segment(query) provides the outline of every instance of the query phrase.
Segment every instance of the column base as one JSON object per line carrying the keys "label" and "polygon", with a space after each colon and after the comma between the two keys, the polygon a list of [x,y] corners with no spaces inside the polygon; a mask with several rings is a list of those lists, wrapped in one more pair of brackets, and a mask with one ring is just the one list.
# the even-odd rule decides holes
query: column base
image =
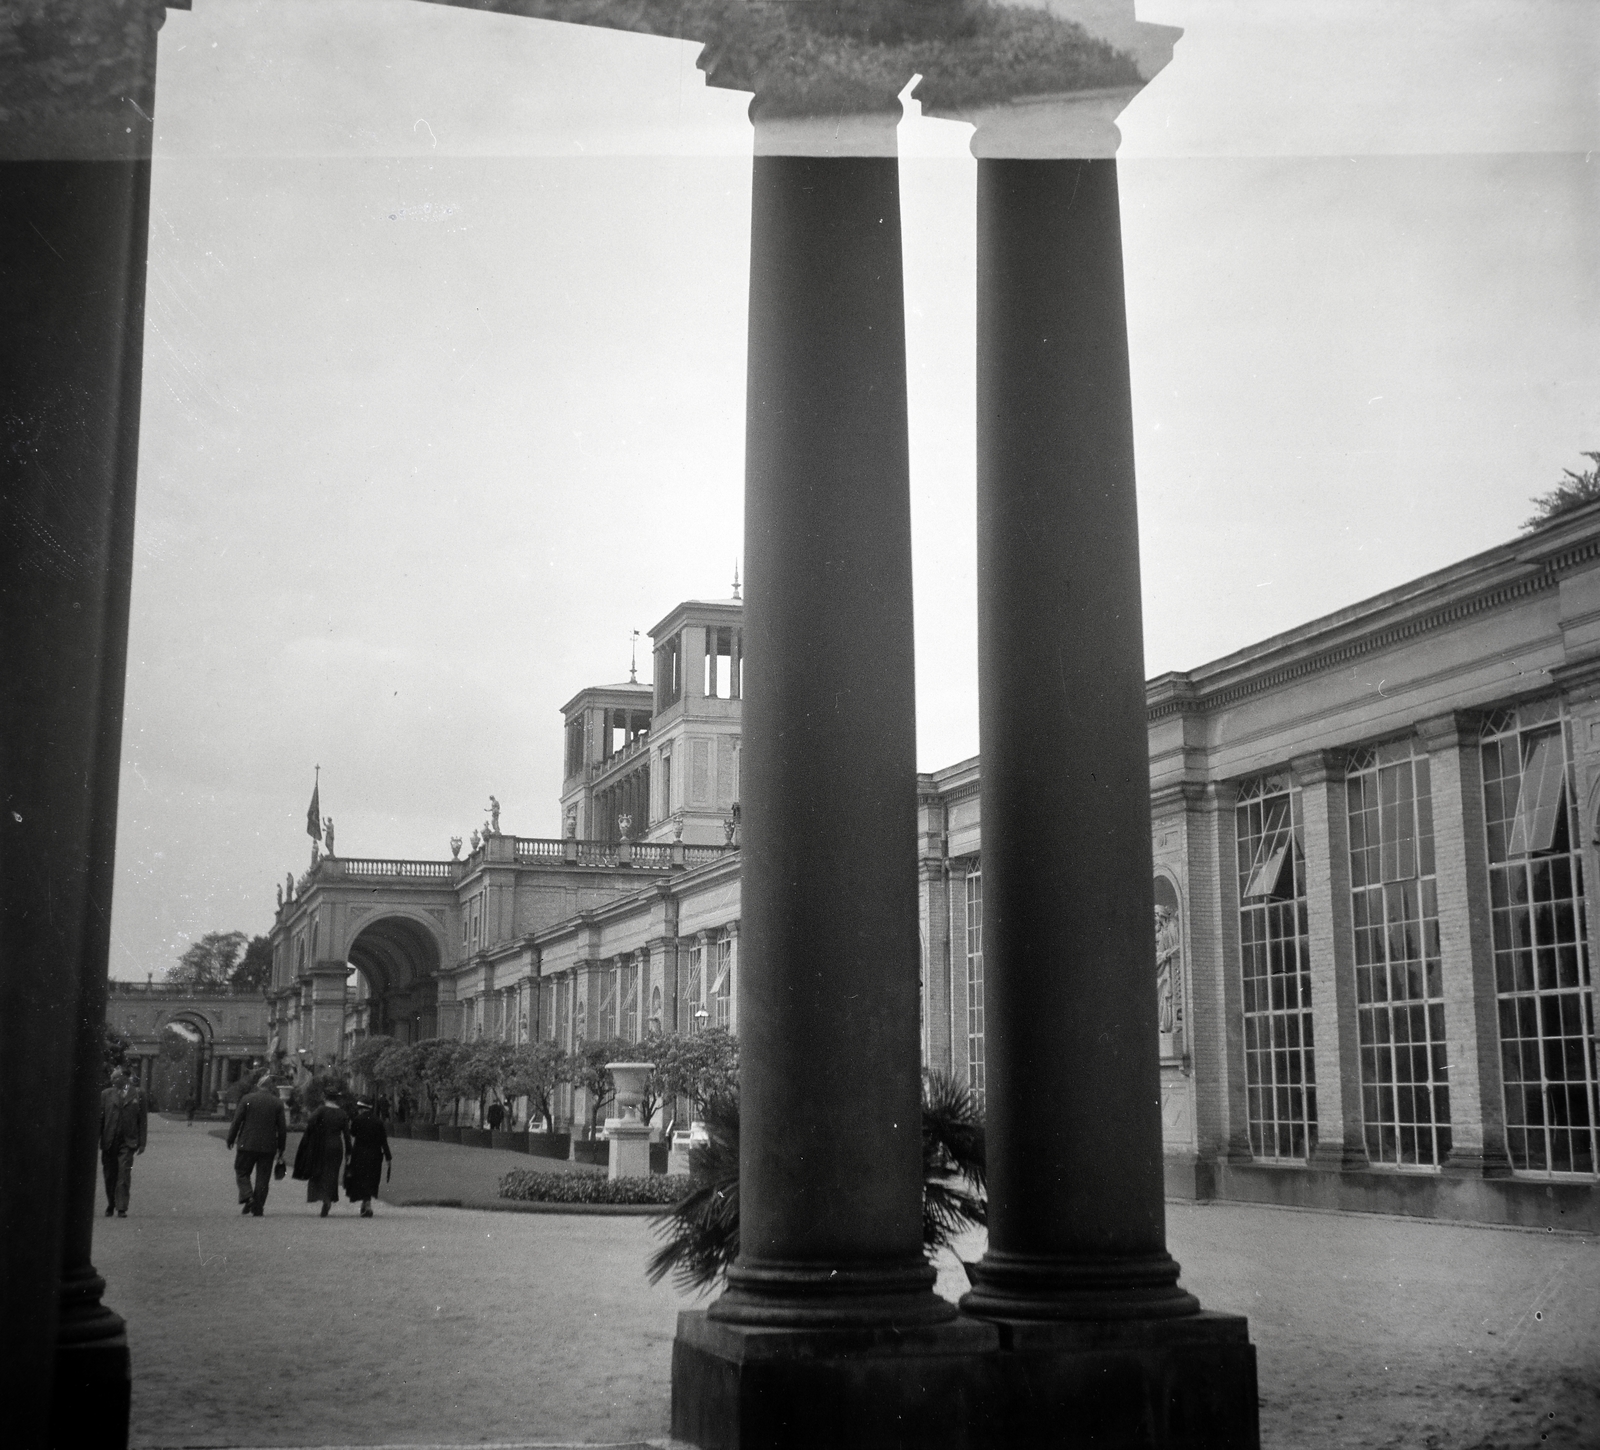
{"label": "column base", "polygon": [[1506,1154],[1469,1145],[1460,1148],[1452,1148],[1441,1167],[1441,1172],[1446,1175],[1459,1177],[1510,1178],[1514,1170]]}
{"label": "column base", "polygon": [[1319,1142],[1308,1158],[1308,1166],[1319,1169],[1339,1170],[1350,1169],[1368,1169],[1371,1165],[1364,1142]]}
{"label": "column base", "polygon": [[999,1339],[995,1327],[964,1319],[916,1329],[784,1329],[726,1323],[698,1311],[680,1312],[673,1352],[671,1426],[673,1438],[707,1450],[892,1450],[975,1450],[992,1442],[979,1433],[993,1397],[988,1390]]}
{"label": "column base", "polygon": [[1259,1450],[1256,1355],[1243,1317],[1200,1312],[1180,1320],[1103,1323],[991,1323],[969,1319],[912,1331],[782,1330],[719,1323],[700,1312],[680,1313],[673,1359],[672,1436],[704,1450],[834,1450],[1008,1450],[1028,1444],[1071,1450]]}
{"label": "column base", "polygon": [[765,1261],[755,1266],[740,1262],[728,1272],[726,1291],[705,1311],[711,1320],[747,1326],[796,1330],[912,1330],[956,1319],[957,1307],[934,1292],[935,1272],[920,1255],[913,1264],[867,1268],[824,1268],[813,1263]]}
{"label": "column base", "polygon": [[968,1271],[973,1287],[960,1301],[962,1312],[985,1319],[1103,1323],[1124,1320],[1150,1320],[1188,1317],[1200,1313],[1199,1300],[1178,1286],[1179,1266],[1167,1253],[1140,1259],[1052,1259],[1032,1254],[1013,1254],[991,1249]]}
{"label": "column base", "polygon": [[131,1401],[131,1360],[123,1319],[98,1301],[105,1282],[91,1269],[78,1271],[63,1283],[61,1317],[58,1327],[51,1409],[51,1445],[96,1450],[124,1450],[128,1442]]}

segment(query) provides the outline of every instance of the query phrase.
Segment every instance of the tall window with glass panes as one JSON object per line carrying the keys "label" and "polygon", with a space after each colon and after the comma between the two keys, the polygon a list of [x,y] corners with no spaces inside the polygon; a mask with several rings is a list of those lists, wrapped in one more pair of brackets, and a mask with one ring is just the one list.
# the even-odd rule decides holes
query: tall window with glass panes
{"label": "tall window with glass panes", "polygon": [[985,1091],[984,991],[984,971],[982,925],[982,870],[974,868],[966,877],[967,1074],[969,1088],[981,1098]]}
{"label": "tall window with glass panes", "polygon": [[621,970],[620,1007],[620,1035],[627,1041],[635,1041],[639,1039],[638,1004],[640,967],[636,958],[629,956]]}
{"label": "tall window with glass panes", "polygon": [[731,1025],[733,942],[731,935],[723,934],[714,945],[714,970],[711,994],[711,1024],[726,1031]]}
{"label": "tall window with glass panes", "polygon": [[1253,1155],[1265,1159],[1306,1161],[1316,1146],[1316,1096],[1308,918],[1300,792],[1286,773],[1249,780],[1241,787],[1236,812],[1237,858],[1240,899],[1240,938],[1248,1132]]}
{"label": "tall window with glass panes", "polygon": [[1491,712],[1484,720],[1480,740],[1507,1147],[1513,1168],[1524,1173],[1593,1175],[1597,1164],[1597,1070],[1581,846],[1572,780],[1567,726],[1557,700]]}
{"label": "tall window with glass panes", "polygon": [[1435,1167],[1442,1164],[1452,1145],[1429,758],[1412,740],[1404,740],[1352,752],[1346,767],[1356,999],[1365,1143],[1370,1161],[1400,1167]]}
{"label": "tall window with glass panes", "polygon": [[703,996],[704,988],[704,947],[698,942],[689,949],[685,1005],[688,1016],[687,1026],[690,1033],[698,1033],[704,1030],[707,1019]]}

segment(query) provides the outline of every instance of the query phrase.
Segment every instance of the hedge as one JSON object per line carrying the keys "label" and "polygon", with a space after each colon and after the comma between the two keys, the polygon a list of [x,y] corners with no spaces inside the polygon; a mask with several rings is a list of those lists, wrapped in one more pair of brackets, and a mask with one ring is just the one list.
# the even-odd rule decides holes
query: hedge
{"label": "hedge", "polygon": [[500,1198],[557,1203],[636,1204],[669,1206],[684,1198],[691,1191],[692,1181],[688,1175],[652,1175],[647,1177],[627,1176],[614,1179],[587,1173],[552,1173],[520,1168],[511,1170],[501,1178],[498,1191]]}

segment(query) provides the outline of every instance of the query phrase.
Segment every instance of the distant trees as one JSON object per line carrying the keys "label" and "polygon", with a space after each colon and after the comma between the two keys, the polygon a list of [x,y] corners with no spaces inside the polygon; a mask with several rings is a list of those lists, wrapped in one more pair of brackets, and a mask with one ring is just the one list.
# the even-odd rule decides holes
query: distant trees
{"label": "distant trees", "polygon": [[1532,530],[1600,498],[1600,452],[1585,452],[1581,455],[1590,461],[1591,467],[1581,472],[1563,469],[1564,480],[1549,492],[1531,498],[1536,510],[1523,524],[1524,531]]}
{"label": "distant trees", "polygon": [[272,951],[270,939],[262,934],[249,939],[241,961],[231,974],[229,980],[234,987],[255,990],[264,990],[271,985]]}
{"label": "distant trees", "polygon": [[207,933],[187,948],[174,965],[167,970],[165,982],[195,988],[225,986],[229,984],[246,942],[246,936],[242,931]]}

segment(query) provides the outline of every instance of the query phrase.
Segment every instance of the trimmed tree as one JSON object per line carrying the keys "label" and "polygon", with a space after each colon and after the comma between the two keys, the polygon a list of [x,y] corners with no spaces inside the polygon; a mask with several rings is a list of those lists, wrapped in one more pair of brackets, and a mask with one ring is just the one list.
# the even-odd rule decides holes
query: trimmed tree
{"label": "trimmed tree", "polygon": [[347,1060],[347,1066],[353,1078],[364,1081],[375,1088],[377,1080],[375,1070],[377,1064],[387,1052],[399,1045],[393,1037],[385,1035],[364,1037],[352,1050]]}
{"label": "trimmed tree", "polygon": [[511,1096],[526,1096],[529,1104],[529,1119],[542,1118],[548,1126],[553,1127],[553,1101],[556,1090],[563,1083],[569,1081],[567,1054],[554,1040],[542,1039],[520,1045],[513,1050],[510,1070],[504,1088]]}
{"label": "trimmed tree", "polygon": [[420,1041],[412,1048],[414,1069],[428,1102],[430,1121],[438,1123],[441,1103],[458,1095],[456,1089],[460,1060],[468,1046],[456,1039],[432,1038]]}
{"label": "trimmed tree", "polygon": [[639,1045],[619,1038],[581,1041],[567,1061],[567,1081],[587,1092],[589,1105],[588,1118],[589,1133],[592,1137],[602,1118],[605,1109],[614,1100],[615,1085],[606,1064],[610,1062],[636,1060],[633,1056]]}
{"label": "trimmed tree", "polygon": [[738,1039],[724,1029],[718,1028],[695,1034],[666,1034],[653,1036],[646,1045],[656,1069],[653,1075],[660,1097],[679,1096],[689,1102],[691,1116],[703,1118],[705,1105],[713,1099],[738,1094]]}
{"label": "trimmed tree", "polygon": [[509,1044],[497,1041],[480,1041],[470,1044],[460,1061],[457,1080],[464,1096],[475,1099],[478,1107],[478,1122],[483,1124],[487,1097],[493,1091],[498,1097],[511,1070],[513,1049]]}

